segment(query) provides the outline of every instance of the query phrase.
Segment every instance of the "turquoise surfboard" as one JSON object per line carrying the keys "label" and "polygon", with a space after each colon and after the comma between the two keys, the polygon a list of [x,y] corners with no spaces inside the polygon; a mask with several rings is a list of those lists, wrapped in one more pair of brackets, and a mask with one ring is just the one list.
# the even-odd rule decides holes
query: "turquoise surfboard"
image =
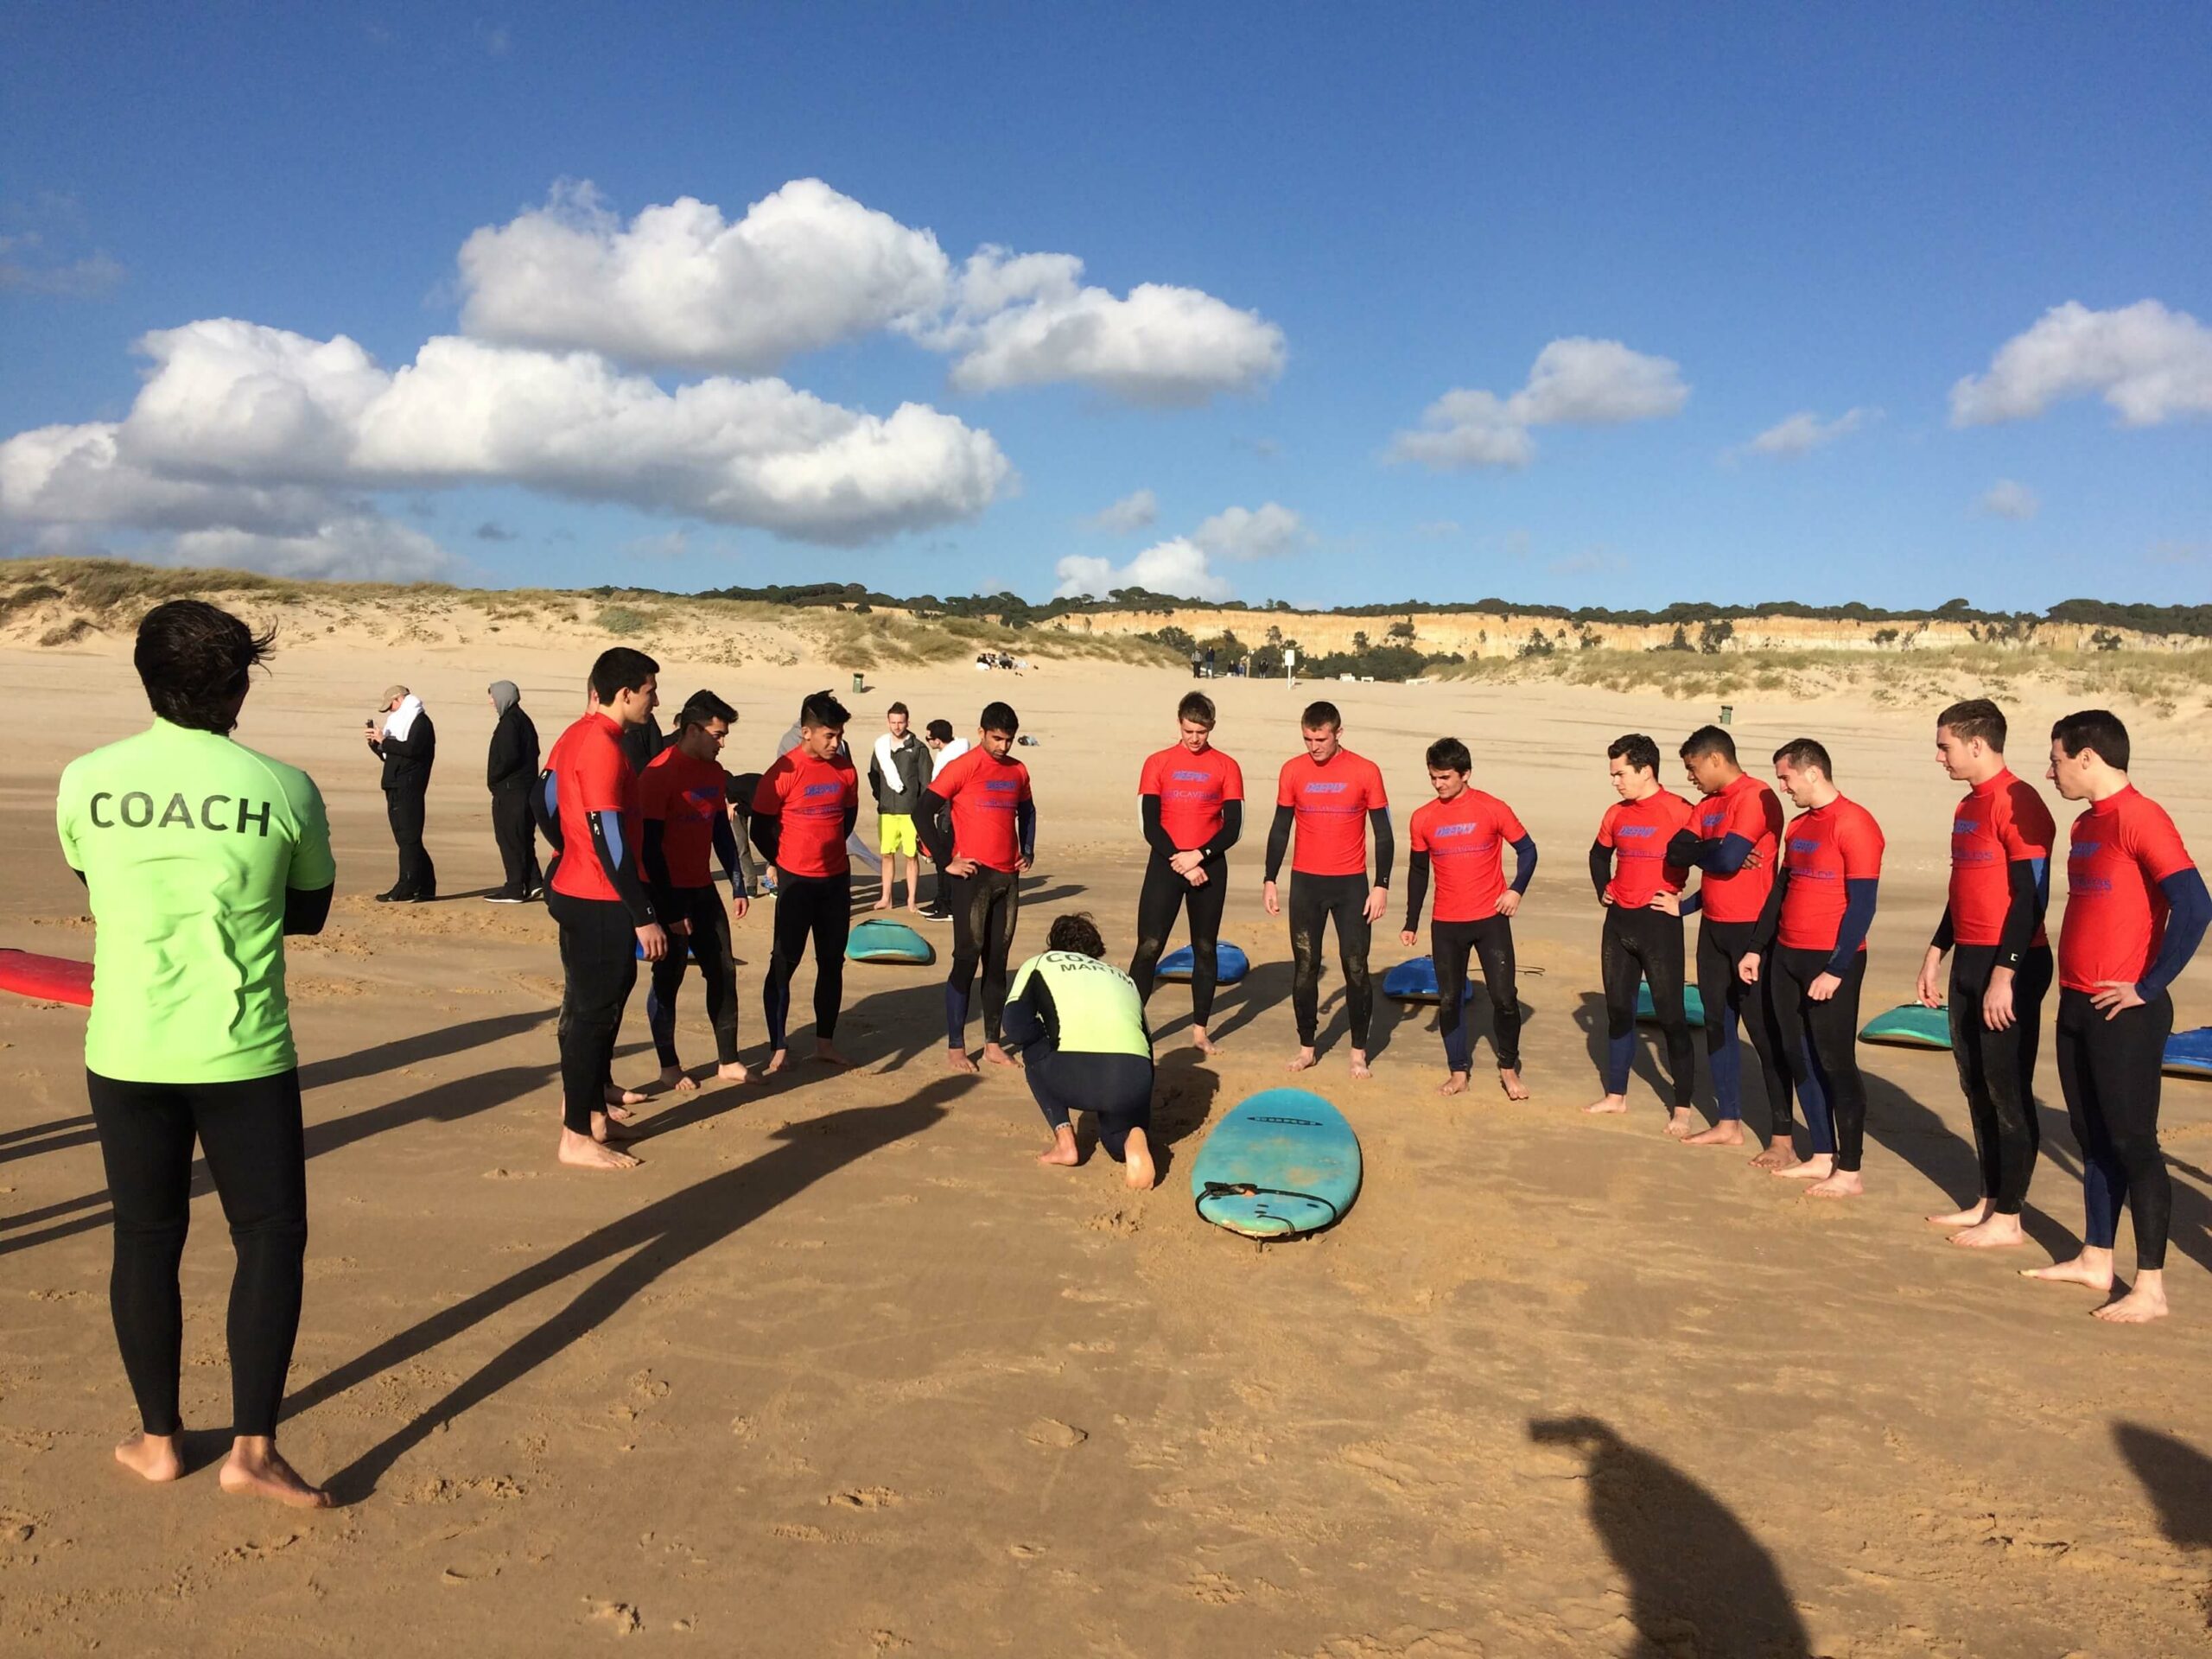
{"label": "turquoise surfboard", "polygon": [[[1684,988],[1684,1006],[1687,1023],[1692,1027],[1701,1027],[1707,1023],[1700,992],[1694,985],[1688,985]],[[1636,1016],[1639,1022],[1655,1023],[1658,1017],[1648,984],[1639,984]]]}
{"label": "turquoise surfboard", "polygon": [[[1247,954],[1235,944],[1224,942],[1217,944],[1215,957],[1217,983],[1224,986],[1236,984],[1244,977],[1249,968]],[[1167,954],[1159,963],[1155,977],[1161,982],[1186,982],[1192,978],[1196,962],[1192,948],[1186,945]]]}
{"label": "turquoise surfboard", "polygon": [[1904,1004],[1876,1015],[1860,1030],[1859,1040],[1865,1043],[1927,1049],[1950,1050],[1953,1046],[1948,1009],[1929,1009],[1916,1002]]}
{"label": "turquoise surfboard", "polygon": [[893,919],[871,918],[855,924],[850,931],[845,954],[848,959],[855,962],[929,964],[937,960],[933,944],[909,925]]}
{"label": "turquoise surfboard", "polygon": [[1352,1206],[1362,1181],[1360,1144],[1347,1121],[1329,1102],[1306,1090],[1280,1088],[1263,1091],[1240,1103],[1217,1123],[1192,1163],[1192,1187],[1198,1215],[1214,1224],[1255,1238],[1285,1237],[1319,1230],[1335,1224]]}

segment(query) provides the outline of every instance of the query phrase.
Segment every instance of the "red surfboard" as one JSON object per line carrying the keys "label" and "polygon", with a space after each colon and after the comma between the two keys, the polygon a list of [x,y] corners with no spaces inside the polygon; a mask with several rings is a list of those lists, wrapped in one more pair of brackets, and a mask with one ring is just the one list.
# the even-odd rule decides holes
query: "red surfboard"
{"label": "red surfboard", "polygon": [[29,997],[91,1007],[93,998],[93,966],[89,963],[0,947],[0,988]]}

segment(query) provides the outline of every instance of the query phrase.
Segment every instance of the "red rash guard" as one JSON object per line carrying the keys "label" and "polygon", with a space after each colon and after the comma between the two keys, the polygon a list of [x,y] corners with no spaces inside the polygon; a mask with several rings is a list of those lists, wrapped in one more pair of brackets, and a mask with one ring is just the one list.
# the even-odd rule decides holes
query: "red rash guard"
{"label": "red rash guard", "polygon": [[641,816],[645,821],[663,823],[661,849],[671,882],[677,888],[690,889],[710,886],[713,828],[726,810],[726,775],[717,761],[694,760],[672,745],[652,760],[639,780],[639,791]]}
{"label": "red rash guard", "polygon": [[1279,777],[1278,805],[1294,808],[1295,838],[1293,873],[1324,876],[1364,875],[1367,872],[1367,814],[1389,804],[1381,772],[1370,760],[1342,748],[1325,763],[1317,763],[1304,753],[1285,762]]}
{"label": "red rash guard", "polygon": [[1615,851],[1615,873],[1605,891],[1617,906],[1642,909],[1657,893],[1681,893],[1688,878],[1688,868],[1665,864],[1664,855],[1669,839],[1692,820],[1692,807],[1683,798],[1662,788],[1642,801],[1618,801],[1604,814],[1596,844]]}
{"label": "red rash guard", "polygon": [[573,724],[555,744],[548,766],[556,780],[556,798],[564,849],[551,885],[564,895],[582,899],[620,902],[620,895],[607,879],[594,852],[589,819],[605,810],[620,811],[622,834],[627,847],[639,847],[641,828],[636,775],[620,747],[618,722],[601,711],[593,711]]}
{"label": "red rash guard", "polygon": [[[2056,842],[2056,821],[2037,791],[2007,769],[1971,790],[1954,813],[1948,899],[1955,944],[1966,946],[1994,946],[2000,942],[2004,922],[2011,904],[2010,863],[2019,861],[2048,860]],[[2035,947],[2048,944],[2047,932],[2039,924],[2030,944]]]}
{"label": "red rash guard", "polygon": [[1748,864],[1725,876],[1706,870],[1700,880],[1700,895],[1703,915],[1713,921],[1725,923],[1757,922],[1775,880],[1783,814],[1776,791],[1761,780],[1744,772],[1716,795],[1707,797],[1694,807],[1694,823],[1701,840],[1718,842],[1733,833],[1750,842],[1759,863],[1756,868]]}
{"label": "red rash guard", "polygon": [[754,794],[753,811],[778,817],[777,868],[798,877],[823,878],[848,874],[850,868],[845,826],[848,811],[857,800],[858,783],[855,766],[847,754],[824,761],[796,748],[779,759],[763,775]]}
{"label": "red rash guard", "polygon": [[1003,872],[1017,870],[1020,857],[1018,807],[1032,799],[1030,779],[1026,766],[1017,760],[995,758],[985,748],[976,747],[948,764],[929,785],[930,791],[949,800],[953,831],[953,857],[969,859],[983,867]]}
{"label": "red rash guard", "polygon": [[1470,786],[1449,802],[1433,800],[1414,811],[1410,825],[1411,851],[1429,855],[1434,882],[1433,919],[1447,923],[1481,921],[1494,915],[1507,886],[1502,868],[1504,847],[1524,839],[1528,833],[1510,806],[1496,798]]}
{"label": "red rash guard", "polygon": [[2158,884],[2195,864],[2165,810],[2131,786],[2107,799],[2087,807],[2072,825],[2068,870],[2068,905],[2063,915],[2058,956],[2060,982],[2063,988],[2093,994],[2106,982],[2137,982],[2159,952],[2170,906]]}
{"label": "red rash guard", "polygon": [[1847,906],[1847,881],[1879,878],[1885,840],[1877,823],[1866,809],[1840,796],[1827,805],[1802,812],[1789,826],[1786,855],[1789,879],[1780,918],[1778,942],[1783,948],[1834,950]]}
{"label": "red rash guard", "polygon": [[1157,795],[1160,802],[1160,829],[1179,851],[1203,848],[1223,830],[1224,802],[1242,802],[1244,795],[1241,768],[1234,760],[1213,747],[1194,755],[1179,744],[1147,757],[1141,773],[1140,796]]}

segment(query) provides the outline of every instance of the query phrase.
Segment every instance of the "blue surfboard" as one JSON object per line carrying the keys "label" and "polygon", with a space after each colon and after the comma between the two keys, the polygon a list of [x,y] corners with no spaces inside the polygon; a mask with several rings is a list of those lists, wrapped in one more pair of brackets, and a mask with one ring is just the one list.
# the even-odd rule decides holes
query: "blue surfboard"
{"label": "blue surfboard", "polygon": [[2212,1027],[2204,1027],[2173,1034],[2164,1050],[2163,1069],[2167,1076],[2212,1079]]}
{"label": "blue surfboard", "polygon": [[[1707,1023],[1700,993],[1695,985],[1684,987],[1684,1006],[1687,1023],[1692,1027],[1701,1027]],[[1648,984],[1639,984],[1637,996],[1637,1018],[1640,1022],[1655,1023],[1658,1017]]]}
{"label": "blue surfboard", "polygon": [[[1246,976],[1249,964],[1246,952],[1234,944],[1224,942],[1217,944],[1215,957],[1217,983],[1224,986],[1236,984]],[[1186,945],[1167,954],[1159,963],[1155,977],[1161,982],[1186,982],[1192,978],[1196,962],[1192,948]]]}
{"label": "blue surfboard", "polygon": [[855,923],[850,931],[845,954],[848,960],[864,963],[885,963],[928,965],[937,960],[933,944],[909,925],[893,919],[872,918]]}
{"label": "blue surfboard", "polygon": [[1384,995],[1400,1001],[1437,1004],[1441,999],[1433,960],[1429,956],[1421,956],[1399,963],[1386,971],[1382,983]]}
{"label": "blue surfboard", "polygon": [[1360,1145],[1349,1123],[1329,1102],[1306,1090],[1278,1087],[1241,1102],[1218,1122],[1192,1163],[1192,1185],[1198,1212],[1206,1222],[1257,1238],[1286,1237],[1325,1229],[1341,1218],[1357,1198],[1363,1173]]}

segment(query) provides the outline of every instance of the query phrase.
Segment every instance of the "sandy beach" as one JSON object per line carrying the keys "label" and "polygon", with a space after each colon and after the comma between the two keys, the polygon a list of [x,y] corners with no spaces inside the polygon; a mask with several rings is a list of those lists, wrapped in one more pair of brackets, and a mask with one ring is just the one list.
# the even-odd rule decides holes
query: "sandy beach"
{"label": "sandy beach", "polygon": [[[229,1402],[221,1313],[232,1260],[213,1192],[197,1198],[186,1263],[186,1402],[198,1471],[159,1491],[134,1484],[107,1455],[133,1416],[105,1310],[109,1216],[82,1084],[82,1012],[0,997],[0,1651],[582,1653],[612,1642],[715,1655],[1036,1654],[1452,1659],[1480,1655],[2145,1656],[2198,1648],[2212,1607],[2212,1086],[2169,1081],[2163,1135],[2177,1183],[2171,1319],[2122,1330],[2088,1319],[2093,1296],[2016,1277],[2080,1236],[2079,1163],[2045,1045],[2044,1141],[2023,1251],[1957,1251],[1920,1218],[1974,1196],[1971,1131],[1948,1055],[1864,1048],[1872,1095],[1864,1198],[1823,1205],[1724,1151],[1669,1142],[1648,1040],[1624,1118],[1595,1120],[1599,919],[1582,855],[1608,802],[1604,744],[1641,728],[1667,753],[1713,706],[1567,685],[1217,683],[1219,746],[1241,760],[1256,807],[1224,930],[1255,963],[1216,1016],[1224,1053],[1200,1064],[1179,987],[1157,993],[1162,1184],[1135,1196],[1109,1162],[1040,1171],[1046,1129],[1018,1075],[946,1075],[938,968],[852,968],[841,1041],[859,1065],[653,1102],[638,1171],[603,1177],[556,1167],[557,959],[543,909],[479,903],[499,874],[481,779],[488,680],[516,680],[547,744],[582,704],[586,646],[408,644],[340,628],[293,638],[249,700],[238,738],[311,771],[330,804],[340,874],[329,928],[290,947],[293,1010],[307,1089],[312,1240],[284,1448],[340,1505],[307,1516],[222,1497],[213,1479]],[[1517,925],[1530,1102],[1507,1103],[1478,1046],[1473,1090],[1445,1102],[1433,1012],[1382,1005],[1373,1079],[1347,1078],[1339,975],[1325,977],[1321,1089],[1363,1138],[1366,1185],[1345,1222],[1319,1237],[1262,1249],[1195,1217],[1188,1166],[1211,1122],[1281,1074],[1293,1045],[1286,936],[1259,904],[1262,827],[1307,696],[1335,696],[1352,747],[1382,766],[1400,822],[1426,795],[1422,748],[1454,732],[1538,839],[1544,861]],[[989,695],[1020,710],[1041,819],[1016,958],[1059,909],[1089,909],[1125,959],[1143,852],[1133,798],[1141,757],[1171,741],[1183,677],[1130,665],[1046,660],[1020,677],[957,665],[871,671],[851,734],[861,748],[892,696],[966,731]],[[53,834],[54,780],[69,758],[144,724],[125,634],[0,652],[11,730],[0,764],[0,944],[89,957],[90,925]],[[1890,841],[1865,1007],[1904,1001],[1942,901],[1953,785],[1931,757],[1933,709],[1748,694],[1733,727],[1753,768],[1785,737],[1817,734]],[[442,739],[428,830],[444,898],[428,906],[375,906],[394,861],[360,722],[395,678],[424,696]],[[734,666],[663,658],[665,704],[708,686],[741,711],[724,763],[761,765],[806,690],[850,677],[818,661]],[[2139,784],[2212,852],[2211,718],[2130,709]],[[2078,702],[2053,685],[2008,694],[2016,769],[2040,783],[2048,723]],[[745,1055],[760,1058],[766,906],[738,926]],[[2200,963],[2175,988],[2178,1026],[2212,1021],[2212,971]],[[618,1076],[653,1076],[639,989],[625,1027]],[[682,1014],[686,1058],[713,1052],[694,980]],[[1401,958],[1395,894],[1376,966]]]}

